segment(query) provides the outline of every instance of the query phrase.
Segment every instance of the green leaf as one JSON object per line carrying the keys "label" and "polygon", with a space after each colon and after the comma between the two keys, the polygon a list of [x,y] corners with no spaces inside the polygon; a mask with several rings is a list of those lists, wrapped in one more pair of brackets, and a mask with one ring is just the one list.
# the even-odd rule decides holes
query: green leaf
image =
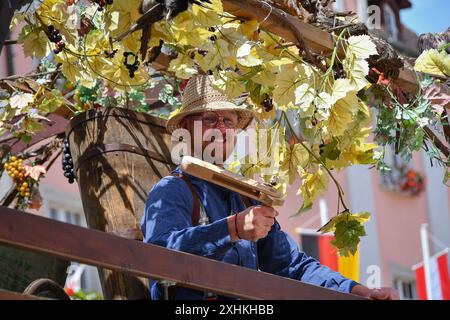
{"label": "green leaf", "polygon": [[349,256],[350,254],[354,255],[357,251],[359,242],[360,242],[360,237],[367,235],[366,234],[363,224],[362,226],[358,221],[349,219],[351,220],[343,220],[336,224],[335,229],[335,239],[330,243],[337,248],[340,256]]}
{"label": "green leaf", "polygon": [[365,236],[366,234],[363,224],[370,220],[370,213],[368,212],[357,213],[353,214],[348,211],[344,211],[334,217],[326,224],[317,231],[320,232],[325,233],[334,231],[335,240],[331,243],[338,249],[339,255],[344,256],[354,255],[356,252],[360,241],[360,237]]}

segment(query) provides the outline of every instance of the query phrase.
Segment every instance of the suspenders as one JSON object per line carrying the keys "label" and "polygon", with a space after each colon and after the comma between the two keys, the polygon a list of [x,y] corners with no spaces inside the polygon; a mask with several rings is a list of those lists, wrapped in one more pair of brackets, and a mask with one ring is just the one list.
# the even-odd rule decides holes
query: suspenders
{"label": "suspenders", "polygon": [[[206,213],[205,209],[203,205],[200,201],[194,187],[188,178],[180,173],[176,172],[172,172],[171,175],[182,179],[187,185],[191,191],[193,199],[193,206],[192,213],[191,217],[193,226],[201,225],[205,225],[209,224],[209,219]],[[164,300],[173,300],[181,287],[177,286],[174,282],[163,280],[158,282],[162,285],[164,292]],[[251,206],[249,198],[245,196],[240,195],[243,202],[246,208]],[[213,293],[209,292],[205,292],[204,299],[216,299],[217,295]]]}

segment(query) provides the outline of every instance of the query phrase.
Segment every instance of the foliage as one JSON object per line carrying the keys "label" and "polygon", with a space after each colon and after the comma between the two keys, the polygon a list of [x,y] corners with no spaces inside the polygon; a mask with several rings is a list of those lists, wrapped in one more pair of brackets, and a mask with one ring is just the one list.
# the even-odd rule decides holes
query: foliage
{"label": "foliage", "polygon": [[[418,95],[413,99],[405,99],[403,93],[397,89],[397,95],[388,88],[382,89],[392,98],[388,100],[377,99],[376,105],[378,109],[377,125],[375,129],[375,140],[382,146],[393,145],[395,148],[395,153],[399,155],[408,162],[410,161],[414,152],[424,148],[429,155],[431,159],[445,165],[447,160],[442,157],[431,142],[427,148],[426,140],[431,138],[425,128],[430,125],[437,128],[441,122],[448,123],[448,120],[443,113],[444,107],[450,99],[441,96],[436,101],[432,95],[430,90],[438,86],[432,78],[425,78],[420,84],[420,89]],[[380,90],[380,88],[376,88],[373,90]],[[372,91],[371,94],[377,94]]]}
{"label": "foliage", "polygon": [[318,231],[323,232],[334,232],[335,239],[331,243],[338,249],[341,256],[349,256],[350,254],[354,255],[356,253],[361,236],[365,236],[366,234],[363,224],[370,220],[370,213],[366,212],[353,214],[348,211],[345,211],[333,218]]}

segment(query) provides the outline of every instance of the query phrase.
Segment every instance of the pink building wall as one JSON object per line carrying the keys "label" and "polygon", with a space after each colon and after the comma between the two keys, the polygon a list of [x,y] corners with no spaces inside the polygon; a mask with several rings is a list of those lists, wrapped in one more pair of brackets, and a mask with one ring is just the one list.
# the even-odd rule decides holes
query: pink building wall
{"label": "pink building wall", "polygon": [[[376,199],[375,204],[376,213],[378,218],[377,222],[378,238],[381,254],[381,259],[380,264],[383,275],[384,282],[387,284],[392,283],[392,278],[388,267],[393,264],[408,268],[422,259],[421,243],[420,238],[420,224],[428,222],[427,211],[428,213],[426,193],[422,192],[419,196],[412,197],[388,191],[380,187],[381,185],[380,176],[376,171],[372,171],[372,176],[374,181],[374,185],[372,189]],[[413,157],[413,168],[424,173],[419,153]]]}
{"label": "pink building wall", "polygon": [[[8,71],[7,64],[8,59],[7,58],[7,51],[11,52],[12,59],[14,60],[14,66],[13,64],[14,74],[20,75],[28,73],[33,69],[33,59],[25,57],[22,48],[17,44],[9,46],[9,51],[8,46],[4,46],[0,55],[0,76],[4,77],[8,76],[7,71]],[[20,31],[22,27],[18,27],[11,33],[10,38],[12,40],[17,39]]]}

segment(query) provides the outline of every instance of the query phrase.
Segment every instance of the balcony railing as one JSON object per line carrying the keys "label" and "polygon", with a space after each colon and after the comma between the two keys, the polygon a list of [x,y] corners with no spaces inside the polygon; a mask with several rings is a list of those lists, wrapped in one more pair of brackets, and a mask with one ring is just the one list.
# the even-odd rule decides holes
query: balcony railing
{"label": "balcony railing", "polygon": [[[123,272],[137,276],[156,279],[164,279],[176,282],[180,286],[201,290],[213,292],[227,296],[243,299],[321,299],[332,299],[336,300],[359,299],[363,298],[350,294],[346,294],[294,280],[217,261],[186,253],[168,249],[162,247],[124,238],[95,230],[80,227],[0,206],[0,243],[57,257],[63,259],[87,264]],[[0,299],[31,298],[14,293],[5,291],[0,289]]]}

